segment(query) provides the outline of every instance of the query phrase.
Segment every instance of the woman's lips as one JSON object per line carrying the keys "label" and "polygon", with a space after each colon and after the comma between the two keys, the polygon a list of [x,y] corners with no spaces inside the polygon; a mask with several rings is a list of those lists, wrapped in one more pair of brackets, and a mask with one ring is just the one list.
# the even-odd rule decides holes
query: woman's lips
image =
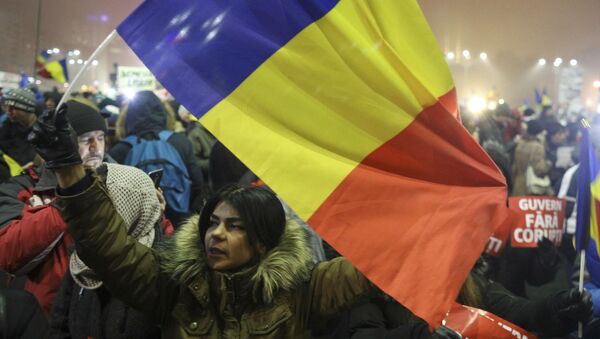
{"label": "woman's lips", "polygon": [[210,247],[207,252],[209,253],[206,253],[210,256],[225,256],[226,252],[218,248],[214,247]]}

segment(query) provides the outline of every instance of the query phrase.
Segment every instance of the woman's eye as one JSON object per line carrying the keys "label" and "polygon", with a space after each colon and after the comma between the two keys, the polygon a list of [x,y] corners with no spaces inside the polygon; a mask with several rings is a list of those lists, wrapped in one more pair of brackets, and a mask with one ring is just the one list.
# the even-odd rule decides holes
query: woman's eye
{"label": "woman's eye", "polygon": [[219,222],[214,220],[211,220],[209,223],[209,227],[215,227],[219,225]]}
{"label": "woman's eye", "polygon": [[231,226],[230,224],[230,229],[235,230],[244,230],[244,227],[242,225],[236,224],[232,224]]}

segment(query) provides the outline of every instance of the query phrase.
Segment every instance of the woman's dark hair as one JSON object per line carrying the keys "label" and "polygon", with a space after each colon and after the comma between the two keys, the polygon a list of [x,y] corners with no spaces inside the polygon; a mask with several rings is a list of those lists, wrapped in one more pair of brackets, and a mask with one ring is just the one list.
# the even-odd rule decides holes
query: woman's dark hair
{"label": "woman's dark hair", "polygon": [[208,199],[200,215],[199,224],[201,238],[203,241],[210,224],[210,218],[215,209],[220,202],[227,202],[236,209],[244,224],[250,244],[255,248],[262,244],[268,251],[278,245],[285,228],[286,220],[284,209],[281,203],[274,193],[263,187],[248,187],[237,185],[229,185],[224,187]]}

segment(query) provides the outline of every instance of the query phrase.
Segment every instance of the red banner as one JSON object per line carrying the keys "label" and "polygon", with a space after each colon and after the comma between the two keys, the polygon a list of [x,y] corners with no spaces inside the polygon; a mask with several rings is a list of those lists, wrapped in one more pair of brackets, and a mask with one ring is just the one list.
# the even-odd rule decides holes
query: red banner
{"label": "red banner", "polygon": [[486,339],[490,338],[501,339],[512,339],[516,338],[523,339],[538,339],[536,336],[509,322],[493,314],[479,309],[457,304],[456,303],[447,315],[442,324],[460,334],[462,338],[477,339]]}
{"label": "red banner", "polygon": [[545,237],[552,241],[556,246],[560,246],[564,229],[564,224],[566,205],[566,200],[561,198],[538,196],[509,197],[509,208],[517,212],[520,216],[518,221],[514,226],[511,232],[511,245],[514,247],[537,247],[537,243]]}

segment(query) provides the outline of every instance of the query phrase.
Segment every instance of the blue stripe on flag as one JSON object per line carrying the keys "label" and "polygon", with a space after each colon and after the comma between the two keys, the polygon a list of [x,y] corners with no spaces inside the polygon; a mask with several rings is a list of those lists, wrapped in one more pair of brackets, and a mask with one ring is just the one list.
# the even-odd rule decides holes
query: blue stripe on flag
{"label": "blue stripe on flag", "polygon": [[118,32],[137,55],[167,89],[197,117],[201,116],[233,91],[238,85],[275,52],[306,27],[326,14],[337,4],[339,0],[228,0],[185,1],[181,0],[146,0],[118,28]]}

